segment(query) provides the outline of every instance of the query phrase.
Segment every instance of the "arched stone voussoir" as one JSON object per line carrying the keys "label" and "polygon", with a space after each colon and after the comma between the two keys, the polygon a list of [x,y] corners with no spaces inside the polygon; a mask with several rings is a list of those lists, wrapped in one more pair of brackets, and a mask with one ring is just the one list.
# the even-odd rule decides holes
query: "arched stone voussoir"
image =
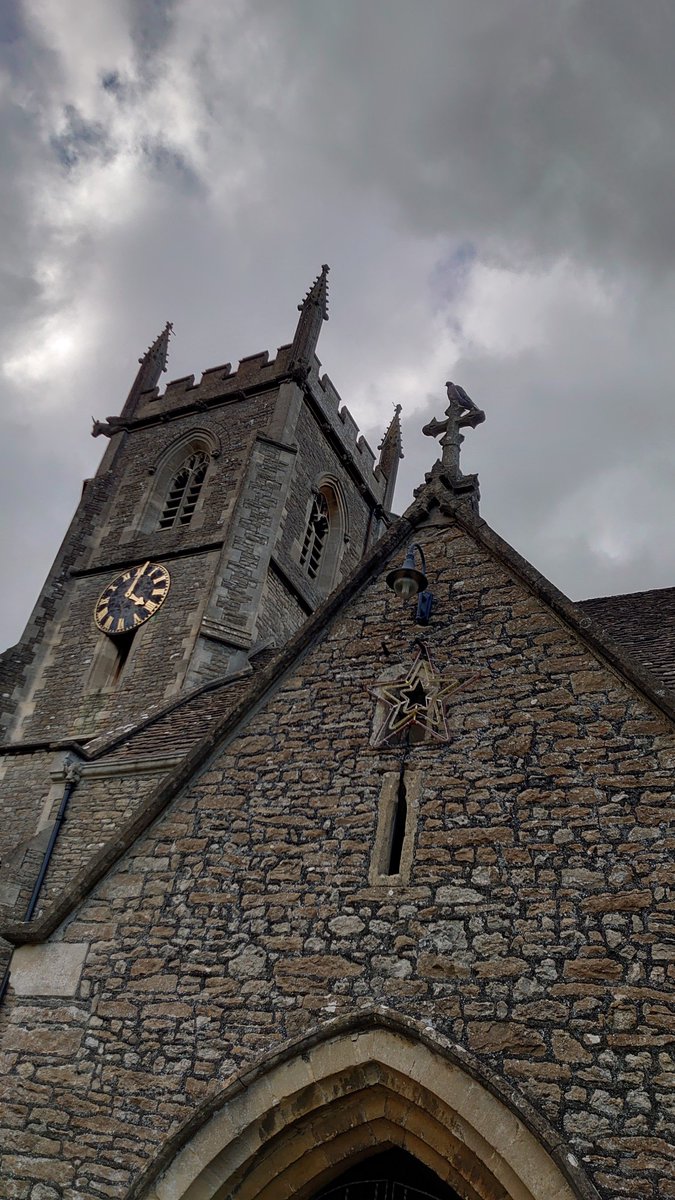
{"label": "arched stone voussoir", "polygon": [[283,1131],[235,1172],[228,1174],[228,1195],[241,1200],[274,1200],[286,1193],[301,1200],[332,1179],[346,1166],[379,1149],[394,1145],[407,1150],[444,1180],[459,1190],[465,1200],[508,1200],[508,1193],[481,1162],[467,1158],[466,1147],[451,1129],[452,1114],[439,1110],[435,1117],[410,1094],[420,1090],[397,1073],[382,1069],[379,1081],[363,1089],[347,1090],[345,1094],[297,1120],[292,1129]]}
{"label": "arched stone voussoir", "polygon": [[311,1034],[258,1061],[197,1110],[193,1118],[174,1136],[130,1193],[129,1200],[282,1200],[286,1196],[304,1200],[348,1165],[387,1145],[403,1147],[447,1181],[464,1200],[596,1200],[599,1195],[553,1129],[505,1081],[487,1075],[480,1063],[428,1027],[380,1007],[326,1023]]}

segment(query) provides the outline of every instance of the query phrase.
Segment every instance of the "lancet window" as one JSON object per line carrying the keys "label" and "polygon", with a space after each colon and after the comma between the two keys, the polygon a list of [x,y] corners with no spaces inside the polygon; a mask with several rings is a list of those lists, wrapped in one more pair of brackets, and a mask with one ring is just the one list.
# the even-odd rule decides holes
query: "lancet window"
{"label": "lancet window", "polygon": [[166,529],[189,524],[195,511],[209,464],[209,455],[204,451],[199,450],[192,453],[185,459],[171,480],[159,521],[159,529]]}

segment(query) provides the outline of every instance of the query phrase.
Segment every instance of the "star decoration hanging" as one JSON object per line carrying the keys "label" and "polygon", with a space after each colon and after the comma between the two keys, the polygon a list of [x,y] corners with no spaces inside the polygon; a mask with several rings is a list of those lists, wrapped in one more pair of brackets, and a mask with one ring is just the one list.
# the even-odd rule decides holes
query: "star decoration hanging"
{"label": "star decoration hanging", "polygon": [[384,718],[376,729],[372,741],[373,746],[382,745],[399,738],[407,728],[410,737],[417,729],[421,736],[416,740],[421,740],[426,734],[438,741],[447,741],[449,737],[446,716],[446,701],[450,695],[480,676],[464,671],[455,671],[452,678],[439,676],[434,669],[425,643],[417,642],[418,652],[412,665],[404,677],[396,680],[380,680],[371,691],[384,707]]}

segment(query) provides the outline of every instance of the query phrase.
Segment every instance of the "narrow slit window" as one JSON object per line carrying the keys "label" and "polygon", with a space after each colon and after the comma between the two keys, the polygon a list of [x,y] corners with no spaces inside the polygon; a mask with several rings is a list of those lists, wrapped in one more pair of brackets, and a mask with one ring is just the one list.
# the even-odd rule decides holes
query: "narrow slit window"
{"label": "narrow slit window", "polygon": [[209,457],[203,450],[191,454],[183,463],[171,480],[164,506],[159,521],[159,529],[165,529],[188,525],[195,511],[209,464]]}
{"label": "narrow slit window", "polygon": [[114,690],[120,683],[127,670],[134,643],[139,631],[133,629],[113,637],[102,634],[94,656],[86,686],[87,693]]}
{"label": "narrow slit window", "polygon": [[391,824],[391,840],[387,875],[396,875],[400,874],[402,853],[406,834],[407,816],[407,799],[405,777],[405,770],[402,766],[400,773],[397,792],[394,805],[393,818]]}
{"label": "narrow slit window", "polygon": [[376,831],[369,873],[369,881],[372,886],[408,885],[410,881],[413,862],[415,834],[417,824],[422,773],[415,769],[410,770],[403,763],[397,772],[386,772],[383,778],[379,799]]}
{"label": "narrow slit window", "polygon": [[134,629],[122,634],[116,636],[113,642],[116,652],[116,659],[114,663],[110,681],[113,686],[118,683],[124,671],[125,666],[129,657],[137,630]]}

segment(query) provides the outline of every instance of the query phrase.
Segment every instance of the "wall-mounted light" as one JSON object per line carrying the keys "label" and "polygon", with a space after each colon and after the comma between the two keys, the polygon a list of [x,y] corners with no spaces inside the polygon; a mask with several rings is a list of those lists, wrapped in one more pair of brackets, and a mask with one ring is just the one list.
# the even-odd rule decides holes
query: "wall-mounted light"
{"label": "wall-mounted light", "polygon": [[[387,585],[404,600],[410,599],[417,594],[418,600],[415,621],[419,624],[424,625],[428,624],[431,612],[433,600],[432,594],[428,589],[428,580],[426,574],[426,566],[424,554],[419,544],[413,543],[409,545],[403,565],[390,571],[386,578]],[[415,557],[416,553],[420,556],[421,570],[415,565]]]}

